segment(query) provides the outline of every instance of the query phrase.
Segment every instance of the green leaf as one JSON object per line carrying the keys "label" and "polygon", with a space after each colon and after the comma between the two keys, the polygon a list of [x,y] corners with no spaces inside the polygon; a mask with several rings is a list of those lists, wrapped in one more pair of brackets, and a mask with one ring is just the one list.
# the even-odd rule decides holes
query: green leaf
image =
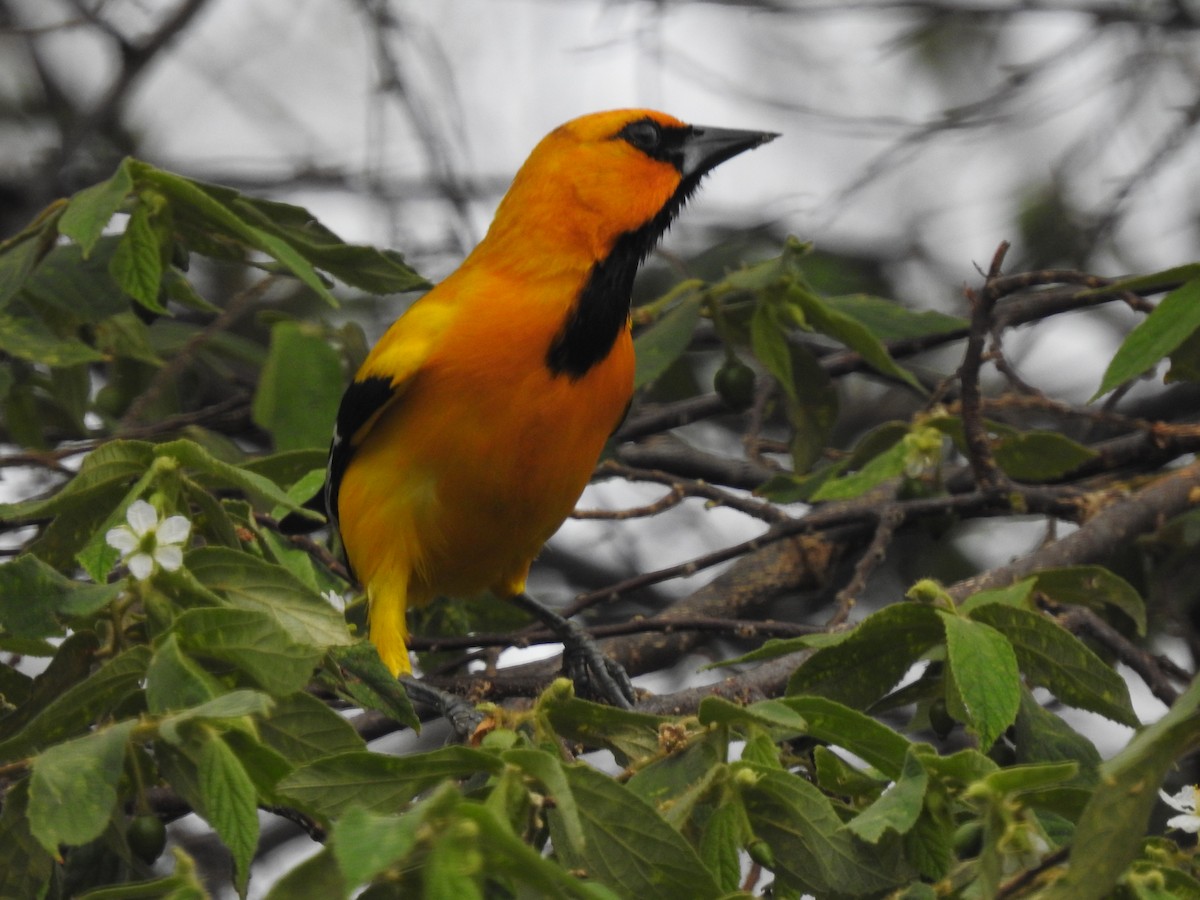
{"label": "green leaf", "polygon": [[200,584],[227,599],[234,607],[268,615],[297,644],[318,648],[349,645],[355,642],[348,631],[343,615],[324,598],[285,569],[231,548],[207,547],[192,551],[185,557],[187,569]]}
{"label": "green leaf", "polygon": [[96,242],[90,255],[86,257],[82,248],[75,244],[59,244],[52,249],[22,287],[20,295],[27,309],[39,311],[50,322],[62,323],[65,328],[71,323],[87,323],[99,325],[114,316],[129,311],[129,299],[109,274],[109,264],[122,236],[111,235],[102,237]]}
{"label": "green leaf", "polygon": [[223,661],[243,671],[266,691],[274,695],[290,694],[308,682],[322,652],[319,648],[298,643],[281,627],[277,619],[268,613],[249,609],[199,608],[185,611],[175,621],[173,628],[182,648],[190,654]]}
{"label": "green leaf", "polygon": [[1096,712],[1124,725],[1136,727],[1140,724],[1133,709],[1125,680],[1082,642],[1041,613],[997,604],[977,608],[972,614],[973,620],[985,623],[1003,634],[1011,644],[1022,672],[1031,683],[1047,688],[1060,700],[1072,706]]}
{"label": "green leaf", "polygon": [[847,829],[869,843],[876,844],[888,830],[904,835],[914,827],[923,809],[925,793],[929,778],[919,756],[911,747],[905,757],[903,770],[893,785],[869,806],[846,824]]}
{"label": "green leaf", "polygon": [[420,730],[420,722],[404,688],[383,663],[373,645],[368,640],[361,640],[346,646],[335,646],[331,648],[330,656],[340,669],[351,676],[342,680],[337,686],[365,709],[374,709],[415,730]]}
{"label": "green leaf", "polygon": [[659,378],[687,350],[699,319],[704,294],[696,289],[685,294],[671,310],[638,334],[634,342],[636,354],[635,390]]}
{"label": "green leaf", "polygon": [[154,221],[150,204],[144,201],[135,206],[124,233],[112,257],[109,268],[110,273],[122,290],[144,307],[156,313],[167,312],[159,301],[163,268],[163,237]]}
{"label": "green leaf", "polygon": [[842,642],[849,637],[851,632],[839,632],[835,633],[816,633],[789,638],[769,638],[757,649],[733,658],[709,664],[703,669],[721,668],[751,662],[756,662],[774,659],[809,649],[833,646]]}
{"label": "green leaf", "polygon": [[172,458],[206,476],[218,485],[236,488],[244,492],[251,501],[263,507],[283,506],[292,511],[301,511],[301,505],[295,501],[282,489],[269,479],[246,468],[230,464],[218,459],[194,441],[181,439],[154,446],[154,456],[158,458]]}
{"label": "green leaf", "polygon": [[280,781],[276,789],[280,794],[291,798],[303,808],[329,820],[336,820],[354,805],[376,813],[395,813],[419,793],[448,779],[466,779],[480,772],[496,775],[503,769],[503,763],[495,754],[452,745],[439,750],[402,757],[393,757],[362,751],[339,754],[321,759],[300,768]]}
{"label": "green leaf", "polygon": [[561,759],[541,750],[521,748],[515,748],[505,752],[502,757],[506,763],[517,768],[528,777],[540,783],[545,795],[550,798],[559,816],[561,830],[569,846],[577,849],[582,847],[586,840],[579,808],[573,794]]}
{"label": "green leaf", "polygon": [[287,242],[263,229],[250,224],[226,202],[231,194],[236,201],[236,192],[205,185],[158,169],[141,162],[135,162],[132,167],[138,182],[151,185],[167,195],[186,214],[203,222],[210,228],[235,239],[274,258],[330,305],[337,307],[337,302],[308,261]]}
{"label": "green leaf", "polygon": [[950,334],[958,332],[965,334],[970,324],[967,320],[930,310],[924,311],[913,311],[892,300],[864,294],[822,297],[822,302],[834,312],[854,319],[869,330],[878,340],[887,341]]}
{"label": "green leaf", "polygon": [[563,738],[610,749],[623,766],[631,761],[656,755],[659,750],[659,726],[666,720],[661,717],[590,702],[575,697],[573,685],[566,679],[558,679],[539,696],[535,711],[539,717],[544,717],[555,734]]}
{"label": "green leaf", "polygon": [[58,223],[59,232],[79,244],[85,259],[90,255],[105,228],[133,189],[133,182],[129,169],[128,161],[123,161],[109,179],[81,190],[72,196]]}
{"label": "green leaf", "polygon": [[215,678],[181,652],[176,635],[168,634],[156,648],[146,674],[146,697],[148,710],[155,715],[195,706],[208,701],[222,693],[224,689]]}
{"label": "green leaf", "polygon": [[929,774],[951,784],[956,789],[967,786],[988,776],[1001,768],[995,762],[978,750],[969,748],[945,756],[923,755],[922,759],[926,769]]}
{"label": "green leaf", "polygon": [[0,504],[0,519],[15,520],[44,517],[57,514],[74,494],[107,484],[126,484],[142,475],[153,461],[153,446],[146,442],[117,440],[104,444],[85,457],[76,476],[54,495],[13,504]]}
{"label": "green leaf", "polygon": [[1017,763],[1031,763],[1073,761],[1080,765],[1080,782],[1089,786],[1095,782],[1095,772],[1101,762],[1100,755],[1092,741],[1072,728],[1060,717],[1042,707],[1027,688],[1023,688],[1020,709],[1014,725],[1014,740]]}
{"label": "green leaf", "polygon": [[[946,877],[955,861],[954,832],[952,824],[944,821],[925,810],[919,817],[914,827],[904,835],[903,841],[905,857],[926,880],[937,881]],[[937,896],[932,886],[918,882],[912,882],[904,893],[898,895],[895,900],[937,900]]]}
{"label": "green leaf", "polygon": [[1027,605],[1036,583],[1036,577],[1030,577],[1006,587],[979,591],[966,598],[959,606],[959,611],[964,614],[970,614],[980,607],[990,604],[1000,604],[1008,606],[1023,607]]}
{"label": "green leaf", "polygon": [[1100,296],[1123,291],[1131,291],[1137,293],[1151,293],[1160,292],[1168,285],[1200,279],[1200,263],[1190,263],[1150,273],[1118,279],[1110,284],[1080,292],[1080,297]]}
{"label": "green leaf", "polygon": [[1084,565],[1044,570],[1037,573],[1037,589],[1059,604],[1072,604],[1087,607],[1101,613],[1107,613],[1106,606],[1114,607],[1127,615],[1135,627],[1139,636],[1145,636],[1147,627],[1145,603],[1135,588],[1110,569],[1096,565]]}
{"label": "green leaf", "polygon": [[1119,385],[1144,373],[1177,348],[1200,327],[1200,278],[1193,278],[1165,296],[1159,304],[1126,338],[1110,362],[1093,397],[1092,401]]}
{"label": "green leaf", "polygon": [[252,781],[236,755],[219,735],[212,733],[202,744],[197,765],[200,792],[204,800],[202,814],[232,854],[235,867],[235,880],[240,896],[245,897],[250,865],[258,842],[257,794]]}
{"label": "green leaf", "polygon": [[681,749],[670,752],[634,773],[627,783],[628,789],[654,805],[668,823],[683,831],[696,812],[698,805],[707,806],[714,795],[716,786],[724,781],[726,774],[724,762],[728,746],[728,737],[717,730],[710,730],[693,738]]}
{"label": "green leaf", "polygon": [[133,485],[127,489],[122,499],[110,509],[107,516],[95,529],[82,548],[76,555],[76,559],[93,581],[103,584],[119,561],[120,553],[106,541],[107,531],[126,522],[128,506],[144,495],[160,474],[158,468],[152,466],[144,471]]}
{"label": "green leaf", "polygon": [[701,700],[697,713],[701,725],[719,724],[733,727],[743,731],[754,726],[764,728],[779,736],[794,736],[805,732],[806,722],[789,703],[777,700],[765,700],[744,706],[718,696],[710,696]]}
{"label": "green leaf", "polygon": [[336,823],[331,840],[332,851],[347,885],[352,887],[370,882],[378,874],[401,863],[418,841],[418,830],[424,825],[419,810],[400,816],[377,815],[360,807],[350,807]]}
{"label": "green leaf", "polygon": [[[35,681],[28,705],[36,709],[22,729],[0,743],[0,761],[19,758],[86,730],[138,689],[150,659],[150,651],[145,645],[138,645],[110,660],[93,673],[47,699],[38,689],[39,681]],[[60,655],[69,650],[69,638],[60,650]],[[9,728],[15,725],[10,718],[4,722]]]}
{"label": "green leaf", "polygon": [[80,738],[51,746],[33,760],[28,812],[31,832],[48,852],[57,854],[59,844],[75,846],[86,844],[101,834],[114,814],[117,797],[117,784],[122,772],[125,751],[136,722],[126,721],[93,732]]}
{"label": "green leaf", "polygon": [[839,341],[859,353],[866,362],[879,373],[900,381],[923,395],[924,389],[913,375],[894,361],[881,341],[862,323],[829,305],[813,291],[802,284],[794,283],[788,293],[788,299],[802,310],[805,319],[812,328]]}
{"label": "green leaf", "polygon": [[787,343],[786,348],[795,385],[785,393],[784,410],[792,433],[789,446],[795,473],[806,473],[820,460],[828,444],[838,417],[839,401],[837,388],[816,357],[810,350],[799,344]]}
{"label": "green leaf", "polygon": [[791,773],[741,762],[733,765],[733,782],[737,785],[754,834],[767,843],[776,862],[775,872],[785,883],[818,896],[861,896],[878,894],[901,881],[907,874],[893,844],[885,841],[874,847],[859,841],[845,828],[827,798],[809,782]]}
{"label": "green leaf", "polygon": [[476,835],[474,842],[486,857],[482,874],[506,877],[516,885],[527,890],[516,892],[518,896],[580,898],[584,900],[619,900],[618,896],[597,882],[582,879],[554,861],[544,858],[542,854],[524,842],[487,806],[470,802],[460,802],[455,811],[462,822],[475,826],[462,829],[464,837],[470,840]]}
{"label": "green leaf", "polygon": [[1031,482],[1050,481],[1064,476],[1098,456],[1097,452],[1055,432],[1033,431],[1000,438],[993,447],[995,461],[1014,480]]}
{"label": "green leaf", "polygon": [[148,326],[132,312],[123,312],[104,319],[95,325],[95,338],[97,349],[111,357],[122,357],[155,366],[161,366],[165,363],[153,347]]}
{"label": "green leaf", "polygon": [[29,779],[21,779],[12,784],[6,792],[0,818],[0,846],[3,850],[3,865],[0,865],[0,898],[44,898],[48,892],[56,870],[57,849],[48,852],[32,834],[28,814]]}
{"label": "green leaf", "polygon": [[54,518],[29,546],[30,553],[55,569],[74,572],[78,564],[76,557],[96,535],[100,528],[120,505],[128,490],[126,483],[115,480],[97,484],[83,490],[70,490],[79,475],[64,487],[62,498],[53,504]]}
{"label": "green leaf", "polygon": [[816,783],[826,794],[852,798],[875,797],[885,788],[890,780],[881,775],[874,775],[855,767],[824,745],[818,743],[813,749],[813,758],[816,776]]}
{"label": "green leaf", "polygon": [[1072,779],[1078,773],[1078,764],[1073,761],[1053,763],[1010,765],[987,775],[980,781],[992,792],[998,794],[1020,794],[1055,786]]}
{"label": "green leaf", "polygon": [[485,866],[483,854],[479,845],[478,829],[469,824],[454,819],[441,825],[438,837],[425,860],[423,875],[423,884],[426,896],[433,898],[460,898],[464,900],[484,900],[484,894],[481,888]]}
{"label": "green leaf", "polygon": [[797,668],[789,680],[787,691],[788,695],[817,694],[855,708],[864,708],[887,693],[929,648],[942,643],[944,631],[935,610],[928,605],[905,602],[886,607],[865,618],[846,639],[835,645],[818,650]]}
{"label": "green leaf", "polygon": [[352,885],[348,885],[339,867],[333,848],[327,846],[293,868],[275,883],[266,896],[266,900],[323,900],[350,896]]}
{"label": "green leaf", "polygon": [[[954,614],[939,611],[945,630],[949,672],[968,727],[978,735],[981,747],[987,750],[1014,720],[1020,703],[1020,676],[1017,660],[1012,645],[1004,635],[988,625]],[[1009,608],[992,604],[983,610],[997,610]]]}
{"label": "green leaf", "polygon": [[1174,383],[1184,381],[1195,382],[1200,380],[1200,329],[1189,335],[1182,343],[1169,354],[1170,367],[1164,378],[1165,383]]}
{"label": "green leaf", "polygon": [[261,372],[252,407],[253,420],[272,434],[275,449],[285,451],[328,446],[343,389],[341,360],[330,344],[310,328],[296,322],[282,321],[273,325],[269,352]]}
{"label": "green leaf", "polygon": [[905,473],[909,450],[903,441],[898,441],[890,447],[869,461],[856,472],[826,481],[810,498],[815,502],[851,499],[858,497],[890,479],[897,477]]}
{"label": "green leaf", "polygon": [[834,701],[821,697],[790,696],[781,701],[801,716],[805,722],[805,733],[811,737],[840,747],[853,753],[891,779],[900,778],[911,744],[907,738],[873,718]]}
{"label": "green leaf", "polygon": [[584,836],[583,846],[574,846],[566,835],[562,816],[552,809],[546,812],[556,852],[569,868],[585,870],[589,878],[605,884],[623,897],[671,900],[675,898],[717,898],[721,892],[704,863],[683,836],[663,819],[651,805],[609,777],[583,764],[563,767],[579,810]]}
{"label": "green leaf", "polygon": [[[278,485],[288,486],[289,494],[306,499],[316,491],[307,489],[297,493],[297,487],[308,475],[319,476],[322,480],[325,472],[328,454],[328,447],[321,447],[275,453],[246,460],[240,467],[244,470],[264,477]],[[321,482],[317,480],[313,484],[318,487]]]}
{"label": "green leaf", "polygon": [[211,193],[232,194],[233,198],[225,201],[235,212],[265,230],[283,239],[313,265],[355,288],[379,294],[411,291],[429,287],[429,283],[406,264],[401,254],[391,250],[348,244],[314,218],[308,210],[294,205],[236,194],[228,189],[206,186]]}
{"label": "green leaf", "polygon": [[56,224],[61,215],[61,207],[56,211],[51,211],[31,227],[7,240],[0,242],[0,309],[4,308],[21,289],[43,260],[53,249],[58,236]]}
{"label": "green leaf", "polygon": [[61,634],[63,629],[55,617],[55,611],[62,597],[71,590],[72,582],[34,557],[26,554],[0,566],[0,631],[18,637],[35,638]]}
{"label": "green leaf", "polygon": [[258,732],[262,741],[295,765],[302,765],[327,756],[365,750],[365,744],[352,725],[322,702],[306,692],[301,691],[277,700],[269,715],[259,723]]}
{"label": "green leaf", "polygon": [[180,729],[184,725],[202,722],[235,725],[242,719],[266,715],[273,705],[271,697],[257,691],[241,689],[223,694],[200,704],[170,715],[159,722],[159,735],[168,742],[182,745],[186,740]]}
{"label": "green leaf", "polygon": [[748,839],[745,814],[738,804],[726,802],[716,808],[705,824],[698,851],[718,882],[720,889],[728,894],[737,891],[741,883],[741,865],[739,855],[740,848]]}
{"label": "green leaf", "polygon": [[776,309],[770,302],[760,301],[756,306],[751,319],[750,328],[751,349],[754,355],[774,378],[789,399],[794,402],[798,401],[795,375],[792,364],[792,355],[788,347],[785,331],[778,319]]}
{"label": "green leaf", "polygon": [[58,336],[39,320],[29,317],[18,318],[7,314],[0,314],[0,351],[28,361],[54,367],[70,366],[103,361],[103,355],[84,342],[73,337]]}
{"label": "green leaf", "polygon": [[[166,877],[133,883],[128,883],[91,890],[84,894],[78,895],[77,900],[206,900],[209,896],[196,870],[194,862],[182,849],[173,846],[172,853],[174,858],[172,874]],[[321,895],[322,898],[336,896],[330,893]]]}

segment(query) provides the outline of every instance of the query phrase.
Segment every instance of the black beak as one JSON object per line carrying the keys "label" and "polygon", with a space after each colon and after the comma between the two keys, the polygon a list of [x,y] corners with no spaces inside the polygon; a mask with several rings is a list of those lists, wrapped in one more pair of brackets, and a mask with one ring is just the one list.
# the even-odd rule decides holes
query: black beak
{"label": "black beak", "polygon": [[721,163],[747,150],[757,147],[778,137],[777,133],[710,127],[694,125],[684,140],[682,148],[683,156],[681,173],[685,178],[699,177]]}

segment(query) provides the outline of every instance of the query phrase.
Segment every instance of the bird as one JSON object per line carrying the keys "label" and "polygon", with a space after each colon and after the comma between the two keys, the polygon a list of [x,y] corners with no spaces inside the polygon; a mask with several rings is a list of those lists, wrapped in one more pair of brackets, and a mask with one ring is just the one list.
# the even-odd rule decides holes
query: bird
{"label": "bird", "polygon": [[574,508],[609,438],[622,421],[633,395],[635,362],[629,315],[635,273],[708,172],[720,163],[777,137],[775,133],[694,125],[651,109],[618,109],[580,116],[554,129],[537,144],[516,174],[482,240],[456,270],[410,306],[373,346],[341,399],[329,452],[325,486],[315,499],[339,533],[349,569],[366,591],[369,637],[393,677],[411,675],[406,612],[441,595],[466,598],[486,594],[523,602],[531,562]]}

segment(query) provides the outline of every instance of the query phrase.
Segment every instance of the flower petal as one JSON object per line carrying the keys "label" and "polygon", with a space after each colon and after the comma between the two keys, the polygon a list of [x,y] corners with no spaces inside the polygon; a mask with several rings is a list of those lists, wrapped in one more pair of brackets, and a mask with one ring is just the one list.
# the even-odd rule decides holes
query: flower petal
{"label": "flower petal", "polygon": [[106,533],[105,540],[108,545],[126,555],[136,550],[140,544],[140,538],[127,526],[119,526],[111,529]]}
{"label": "flower petal", "polygon": [[187,518],[181,515],[174,515],[165,519],[158,527],[156,531],[157,540],[160,546],[164,544],[181,544],[186,541],[190,532],[191,524]]}
{"label": "flower petal", "polygon": [[178,570],[182,564],[182,549],[176,545],[169,545],[165,546],[159,546],[154,553],[154,559],[163,570],[170,572]]}
{"label": "flower petal", "polygon": [[138,580],[145,580],[152,574],[154,566],[154,561],[149,554],[142,552],[138,552],[129,557],[126,562],[131,574]]}
{"label": "flower petal", "polygon": [[1194,834],[1200,832],[1200,816],[1190,815],[1185,815],[1187,814],[1173,817],[1166,822],[1167,827],[1184,831]]}
{"label": "flower petal", "polygon": [[1186,785],[1173,795],[1169,795],[1160,789],[1159,794],[1162,801],[1177,811],[1192,814],[1196,812],[1196,788],[1191,785]]}
{"label": "flower petal", "polygon": [[126,514],[126,518],[134,533],[140,537],[145,535],[158,524],[158,513],[151,504],[143,500],[138,500],[131,504]]}

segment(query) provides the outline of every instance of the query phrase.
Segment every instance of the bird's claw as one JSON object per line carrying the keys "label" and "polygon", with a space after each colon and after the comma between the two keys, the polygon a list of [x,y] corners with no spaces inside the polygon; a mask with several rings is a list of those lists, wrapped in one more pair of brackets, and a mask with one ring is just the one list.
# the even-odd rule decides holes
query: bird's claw
{"label": "bird's claw", "polygon": [[443,691],[410,676],[402,676],[400,680],[411,700],[434,708],[446,719],[457,737],[464,742],[468,741],[486,717],[469,701],[458,695]]}
{"label": "bird's claw", "polygon": [[584,688],[583,692],[595,694],[598,698],[617,708],[632,710],[636,695],[632,681],[622,665],[602,653],[592,638],[580,629],[578,639],[564,642],[563,667],[565,673],[578,688]]}

